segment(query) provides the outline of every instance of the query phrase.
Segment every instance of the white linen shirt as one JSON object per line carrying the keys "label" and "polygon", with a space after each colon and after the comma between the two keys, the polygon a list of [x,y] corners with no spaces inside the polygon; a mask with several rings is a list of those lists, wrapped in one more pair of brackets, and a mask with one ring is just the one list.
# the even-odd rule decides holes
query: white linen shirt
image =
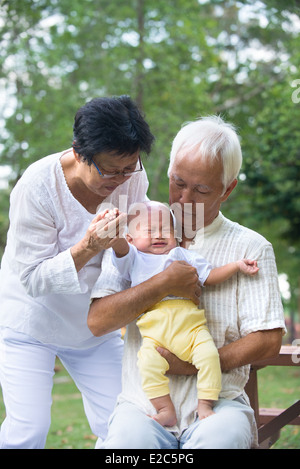
{"label": "white linen shirt", "polygon": [[112,250],[112,260],[114,265],[119,271],[124,279],[131,281],[131,287],[135,286],[149,279],[153,276],[163,271],[174,261],[184,261],[190,264],[197,269],[199,279],[202,285],[204,284],[212,268],[212,267],[204,258],[194,251],[190,251],[181,247],[176,247],[170,250],[170,252],[166,254],[159,254],[145,253],[140,251],[133,245],[129,243],[129,250],[128,254],[122,257],[117,257]]}
{"label": "white linen shirt", "polygon": [[[259,234],[225,218],[220,212],[212,224],[196,234],[194,242],[189,249],[198,252],[215,267],[244,258],[257,260],[260,271],[254,278],[238,273],[224,283],[214,286],[206,286],[202,293],[199,308],[204,308],[208,327],[218,349],[252,332],[280,328],[285,329],[282,304],[278,284],[278,277],[274,254],[271,244]],[[131,402],[152,416],[156,412],[141,387],[141,380],[137,364],[137,353],[141,345],[141,336],[135,320],[127,326],[123,362],[122,391],[117,402]],[[176,410],[177,418],[177,426],[168,428],[178,437],[194,421],[197,404],[196,376],[174,376],[170,377],[170,394]],[[130,283],[121,279],[121,275],[113,265],[109,251],[103,257],[103,270],[92,292],[92,298],[102,297],[129,287]],[[242,396],[248,401],[244,391],[249,375],[250,366],[243,366],[222,373],[222,389],[220,397],[230,399]],[[257,432],[254,425],[253,436]]]}
{"label": "white linen shirt", "polygon": [[[63,153],[57,153],[41,159],[30,166],[11,192],[10,224],[5,252],[2,259],[0,275],[0,327],[7,327],[26,334],[44,343],[70,348],[86,348],[107,340],[108,336],[96,339],[87,327],[87,318],[90,302],[91,290],[100,273],[103,251],[95,256],[77,273],[70,251],[70,248],[82,239],[96,214],[91,214],[73,197],[66,182],[60,160]],[[131,203],[145,201],[148,185],[147,174],[143,171],[135,174],[123,184],[118,187],[98,208],[99,212],[110,206],[115,206],[126,212]]]}

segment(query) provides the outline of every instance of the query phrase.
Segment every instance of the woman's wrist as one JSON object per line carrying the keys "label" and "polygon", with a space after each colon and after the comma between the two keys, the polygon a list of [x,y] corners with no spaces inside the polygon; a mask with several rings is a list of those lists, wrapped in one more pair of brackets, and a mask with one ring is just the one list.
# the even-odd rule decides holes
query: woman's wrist
{"label": "woman's wrist", "polygon": [[94,257],[99,251],[95,249],[95,246],[93,246],[93,242],[90,241],[84,238],[84,239],[80,241],[70,249],[71,254],[77,271],[78,272],[84,267],[86,263]]}

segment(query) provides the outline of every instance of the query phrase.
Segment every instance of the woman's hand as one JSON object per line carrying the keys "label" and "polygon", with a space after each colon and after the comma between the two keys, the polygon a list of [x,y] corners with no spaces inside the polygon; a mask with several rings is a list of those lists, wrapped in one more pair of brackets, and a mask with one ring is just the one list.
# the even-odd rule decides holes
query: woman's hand
{"label": "woman's hand", "polygon": [[116,238],[121,236],[126,220],[126,215],[119,213],[118,209],[114,209],[112,210],[106,210],[98,214],[92,221],[84,237],[81,241],[71,248],[71,252],[77,271],[79,271],[90,259],[103,250],[111,247]]}
{"label": "woman's hand", "polygon": [[101,250],[110,248],[114,240],[122,235],[123,230],[126,219],[126,214],[121,214],[116,208],[112,210],[106,210],[97,215],[89,227],[86,234],[86,238],[87,244],[91,249],[96,251],[96,253],[101,251]]}

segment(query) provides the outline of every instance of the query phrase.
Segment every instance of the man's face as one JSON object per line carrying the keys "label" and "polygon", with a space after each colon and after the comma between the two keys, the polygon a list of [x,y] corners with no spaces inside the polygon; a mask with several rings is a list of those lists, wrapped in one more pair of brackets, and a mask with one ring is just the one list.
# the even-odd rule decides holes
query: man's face
{"label": "man's face", "polygon": [[[176,203],[180,205],[185,224],[189,223],[192,224],[192,230],[197,230],[204,226],[211,224],[218,214],[222,202],[226,200],[236,184],[235,180],[224,193],[224,189],[222,179],[223,171],[222,162],[218,159],[212,163],[210,163],[190,153],[182,155],[178,155],[171,170],[169,185],[169,200],[170,206]],[[204,220],[197,220],[196,213],[197,204],[204,204]]]}

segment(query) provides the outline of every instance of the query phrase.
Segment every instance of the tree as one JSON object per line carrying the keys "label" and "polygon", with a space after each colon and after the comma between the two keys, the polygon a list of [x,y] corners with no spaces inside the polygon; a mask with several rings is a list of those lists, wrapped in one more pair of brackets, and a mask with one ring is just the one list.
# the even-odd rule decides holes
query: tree
{"label": "tree", "polygon": [[299,153],[297,148],[299,105],[291,100],[291,83],[299,78],[299,2],[279,0],[260,1],[240,0],[159,0],[154,3],[149,0],[72,0],[11,0],[3,2],[0,19],[0,86],[6,98],[3,107],[4,118],[0,140],[0,164],[12,165],[17,179],[32,161],[70,146],[72,141],[72,120],[77,109],[93,96],[130,94],[144,111],[156,138],[153,154],[144,162],[151,182],[149,197],[168,202],[167,168],[171,142],[183,122],[193,120],[202,115],[220,113],[239,128],[244,156],[243,179],[224,208],[226,214],[270,237],[279,253],[285,252],[287,256],[279,256],[279,270],[287,272],[292,283],[299,257],[298,233],[299,229]]}

